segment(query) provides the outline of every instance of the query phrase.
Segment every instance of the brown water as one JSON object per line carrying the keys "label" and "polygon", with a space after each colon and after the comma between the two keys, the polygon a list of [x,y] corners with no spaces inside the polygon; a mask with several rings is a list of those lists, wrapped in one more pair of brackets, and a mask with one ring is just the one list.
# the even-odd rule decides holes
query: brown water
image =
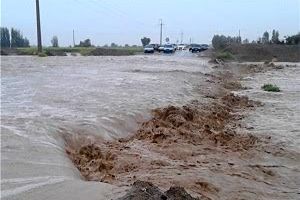
{"label": "brown water", "polygon": [[90,199],[107,199],[113,192],[115,196],[119,188],[103,183],[81,181],[79,172],[65,155],[63,141],[59,132],[91,134],[97,135],[108,139],[127,135],[137,130],[138,122],[149,118],[151,109],[168,105],[168,104],[181,105],[201,96],[194,88],[203,81],[198,78],[200,74],[212,71],[205,60],[200,60],[192,56],[180,55],[176,56],[143,56],[121,57],[49,57],[45,58],[16,56],[1,57],[1,175],[2,199],[83,199],[88,193]]}
{"label": "brown water", "polygon": [[[218,79],[209,79],[204,73],[213,72],[206,60],[184,54],[171,56],[92,57],[50,57],[46,58],[30,57],[1,57],[1,198],[6,199],[87,199],[108,199],[123,195],[124,188],[104,183],[84,181],[65,153],[64,144],[61,133],[94,135],[100,138],[111,139],[126,136],[135,132],[140,122],[149,119],[151,109],[166,106],[170,104],[180,106],[196,99],[202,103],[208,101],[204,97],[207,92],[213,92],[218,85]],[[244,86],[252,88],[236,92],[247,95],[252,99],[261,101],[265,106],[243,111],[246,117],[241,122],[242,128],[236,130],[241,133],[248,132],[260,137],[271,136],[270,143],[259,143],[259,148],[251,148],[245,151],[232,151],[230,145],[224,147],[209,143],[202,145],[193,145],[186,143],[179,147],[167,140],[161,146],[134,140],[131,150],[127,150],[130,156],[135,156],[131,151],[138,151],[147,161],[153,159],[166,160],[174,165],[166,165],[162,162],[155,162],[152,171],[137,171],[140,176],[154,182],[163,188],[173,184],[181,184],[189,186],[189,192],[200,193],[212,199],[297,199],[300,194],[299,170],[300,166],[299,147],[299,87],[300,67],[285,67],[284,69],[272,70],[263,73],[247,74],[241,81]],[[264,83],[275,83],[283,90],[279,93],[264,92],[260,88]],[[198,114],[199,119],[209,113],[205,107]],[[195,135],[202,126],[196,119],[195,124],[186,124],[196,126]],[[132,180],[130,171],[126,176],[119,178]],[[229,110],[239,116],[241,111]],[[212,113],[219,112],[217,108]],[[179,113],[186,112],[179,109]]]}

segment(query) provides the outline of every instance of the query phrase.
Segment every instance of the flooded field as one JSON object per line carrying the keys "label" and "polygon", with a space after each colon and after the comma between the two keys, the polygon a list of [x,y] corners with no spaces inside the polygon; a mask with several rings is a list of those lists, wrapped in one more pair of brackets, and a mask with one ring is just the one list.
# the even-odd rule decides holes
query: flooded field
{"label": "flooded field", "polygon": [[[296,199],[300,193],[299,188],[300,159],[299,148],[299,106],[300,72],[299,64],[281,68],[273,68],[259,72],[242,74],[243,67],[210,65],[207,60],[186,54],[179,54],[175,56],[144,55],[125,57],[2,57],[1,73],[1,183],[3,199],[87,199],[114,199],[124,195],[124,191],[136,180],[149,181],[164,190],[173,185],[183,186],[192,195],[207,199]],[[262,91],[260,87],[266,83],[276,84],[283,90],[279,93],[270,93]],[[74,144],[82,143],[96,137],[95,144],[81,147]],[[101,167],[93,169],[95,163],[100,162]],[[240,82],[245,89],[238,88]],[[69,143],[65,136],[72,138]],[[155,109],[152,117],[151,109]]]}
{"label": "flooded field", "polygon": [[[137,129],[138,123],[149,118],[151,109],[168,105],[168,104],[181,105],[199,97],[199,92],[195,91],[195,86],[205,81],[198,77],[202,74],[211,71],[206,60],[200,60],[194,57],[174,56],[141,56],[128,57],[49,57],[45,58],[31,57],[1,57],[1,87],[2,91],[1,98],[1,147],[2,155],[1,159],[2,197],[12,199],[40,199],[40,194],[47,190],[47,194],[41,195],[53,199],[62,199],[74,197],[79,197],[94,190],[95,199],[99,199],[99,194],[103,194],[101,188],[113,189],[115,187],[102,183],[85,182],[80,179],[80,174],[65,155],[64,147],[61,132],[92,134],[108,139],[124,136],[131,134]],[[111,190],[105,190],[107,194],[111,194]]]}

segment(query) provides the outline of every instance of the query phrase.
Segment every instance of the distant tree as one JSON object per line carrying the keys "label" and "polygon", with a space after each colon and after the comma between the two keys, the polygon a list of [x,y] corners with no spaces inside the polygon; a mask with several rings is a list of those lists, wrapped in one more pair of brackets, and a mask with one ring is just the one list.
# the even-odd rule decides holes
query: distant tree
{"label": "distant tree", "polygon": [[270,42],[269,39],[269,34],[266,30],[263,34],[262,39],[262,43],[264,44],[268,44]]}
{"label": "distant tree", "polygon": [[80,42],[78,46],[81,47],[91,47],[92,46],[91,43],[90,39],[85,39],[87,40],[81,41]]}
{"label": "distant tree", "polygon": [[241,44],[242,43],[242,39],[239,35],[237,38],[236,36],[236,43]]}
{"label": "distant tree", "polygon": [[108,48],[108,44],[106,44],[102,47],[107,48]]}
{"label": "distant tree", "polygon": [[141,39],[142,45],[145,46],[149,44],[150,44],[151,40],[150,38],[145,37]]}
{"label": "distant tree", "polygon": [[113,42],[113,44],[112,42],[110,46],[113,48],[115,48],[119,46],[117,44]]}
{"label": "distant tree", "polygon": [[248,44],[249,42],[249,40],[247,38],[243,40],[243,44]]}
{"label": "distant tree", "polygon": [[9,29],[5,27],[1,27],[0,29],[1,35],[1,48],[9,48],[10,46],[10,36]]}
{"label": "distant tree", "polygon": [[227,40],[226,36],[222,35],[214,35],[212,40],[212,44],[215,49],[221,49],[225,48],[228,44],[228,40]]}
{"label": "distant tree", "polygon": [[286,37],[286,44],[291,45],[299,45],[300,43],[300,32],[297,34],[292,36]]}
{"label": "distant tree", "polygon": [[58,37],[57,36],[53,36],[51,41],[52,47],[58,47],[59,46],[58,43]]}
{"label": "distant tree", "polygon": [[24,41],[24,47],[30,47],[30,45],[29,41],[25,36]]}
{"label": "distant tree", "polygon": [[166,41],[168,44],[170,40],[169,37],[166,37],[165,41]]}
{"label": "distant tree", "polygon": [[271,38],[272,43],[277,44],[280,42],[279,39],[279,32],[274,30],[272,32],[272,40]]}
{"label": "distant tree", "polygon": [[262,42],[262,38],[260,36],[257,41],[257,44],[261,44]]}
{"label": "distant tree", "polygon": [[277,42],[279,42],[280,44],[279,35],[279,31],[276,31],[275,35]]}
{"label": "distant tree", "polygon": [[29,47],[29,40],[26,38],[24,38],[20,31],[16,29],[12,28],[11,31],[11,47]]}
{"label": "distant tree", "polygon": [[241,39],[242,40],[240,36],[236,37],[227,36],[227,37],[223,35],[214,35],[213,39],[212,40],[212,44],[215,49],[223,49],[229,45],[232,44],[240,44],[242,43]]}
{"label": "distant tree", "polygon": [[125,44],[125,47],[128,48],[130,46],[127,44]]}
{"label": "distant tree", "polygon": [[11,47],[19,47],[23,46],[22,41],[22,37],[20,31],[13,28],[11,28]]}

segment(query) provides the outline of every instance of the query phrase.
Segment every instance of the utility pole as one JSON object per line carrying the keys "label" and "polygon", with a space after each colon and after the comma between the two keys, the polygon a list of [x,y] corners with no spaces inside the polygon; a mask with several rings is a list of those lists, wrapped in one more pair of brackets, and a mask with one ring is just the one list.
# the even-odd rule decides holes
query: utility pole
{"label": "utility pole", "polygon": [[73,47],[75,47],[75,37],[74,28],[73,31]]}
{"label": "utility pole", "polygon": [[183,32],[181,32],[181,44],[183,44]]}
{"label": "utility pole", "polygon": [[160,47],[162,44],[162,25],[163,27],[162,19],[160,19]]}
{"label": "utility pole", "polygon": [[36,0],[36,9],[37,25],[37,38],[38,52],[42,52],[42,45],[41,32],[40,17],[39,1],[40,0]]}

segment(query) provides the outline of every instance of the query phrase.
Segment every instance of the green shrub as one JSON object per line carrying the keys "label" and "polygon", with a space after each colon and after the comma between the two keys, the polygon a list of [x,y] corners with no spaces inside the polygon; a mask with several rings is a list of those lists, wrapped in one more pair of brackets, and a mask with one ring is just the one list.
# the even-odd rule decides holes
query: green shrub
{"label": "green shrub", "polygon": [[225,60],[229,60],[233,59],[233,55],[229,52],[219,52],[218,54],[217,52],[216,58],[219,59]]}
{"label": "green shrub", "polygon": [[39,55],[37,56],[42,57],[47,57],[47,54],[44,52],[42,52],[37,54]]}
{"label": "green shrub", "polygon": [[17,48],[17,55],[37,55],[38,53],[36,48],[34,47],[30,47],[28,48]]}
{"label": "green shrub", "polygon": [[67,56],[67,55],[63,50],[56,48],[58,49],[47,49],[45,50],[45,54],[48,56]]}
{"label": "green shrub", "polygon": [[270,84],[265,84],[261,87],[264,91],[273,92],[280,92],[280,88],[278,86]]}

